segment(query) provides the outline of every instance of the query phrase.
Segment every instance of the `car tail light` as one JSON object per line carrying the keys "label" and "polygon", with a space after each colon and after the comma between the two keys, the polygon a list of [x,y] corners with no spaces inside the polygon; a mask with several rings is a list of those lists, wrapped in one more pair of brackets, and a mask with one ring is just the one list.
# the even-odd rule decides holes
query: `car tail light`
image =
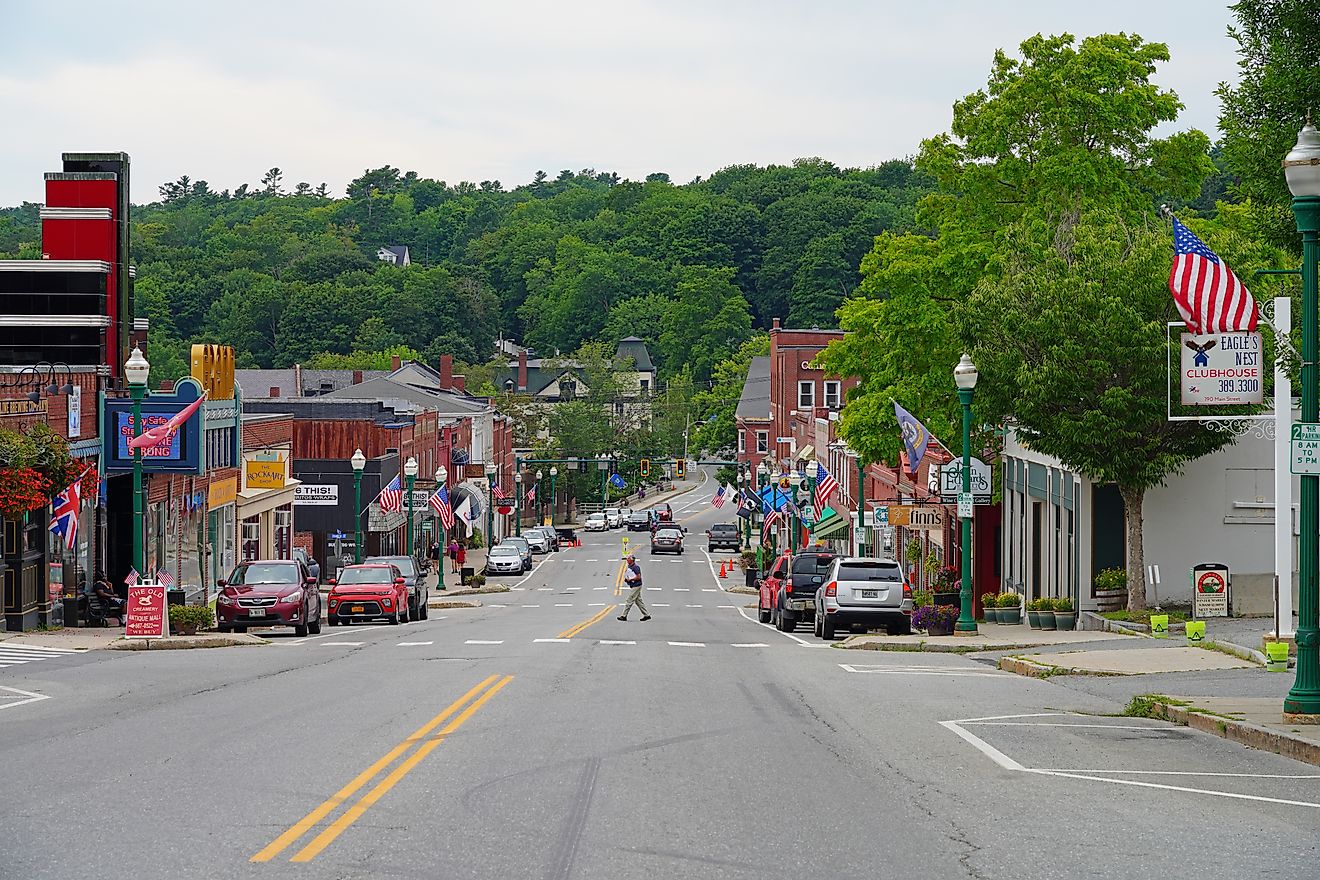
{"label": "car tail light", "polygon": [[791,594],[793,591],[793,587],[791,579],[787,579],[784,583],[785,592]]}
{"label": "car tail light", "polygon": [[904,598],[911,598],[913,594],[911,584],[904,580],[903,585],[903,594]]}
{"label": "car tail light", "polygon": [[837,597],[837,582],[832,581],[825,586],[825,596],[830,597]]}

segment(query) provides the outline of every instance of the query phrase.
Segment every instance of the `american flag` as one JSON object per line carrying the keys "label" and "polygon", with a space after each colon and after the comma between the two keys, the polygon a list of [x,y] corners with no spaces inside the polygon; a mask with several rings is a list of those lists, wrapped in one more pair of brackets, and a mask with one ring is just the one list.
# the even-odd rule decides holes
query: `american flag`
{"label": "american flag", "polygon": [[402,511],[402,492],[399,478],[397,474],[393,479],[380,493],[377,500],[382,513]]}
{"label": "american flag", "polygon": [[772,511],[764,517],[762,536],[762,542],[764,543],[769,540],[774,530],[774,526],[781,517],[781,514],[777,511]]}
{"label": "american flag", "polygon": [[175,587],[175,579],[169,571],[165,570],[158,570],[156,576],[157,582],[170,588]]}
{"label": "american flag", "polygon": [[[64,490],[55,496],[52,501],[53,517],[49,526],[49,530],[64,537],[68,549],[73,550],[76,544],[81,504],[81,493],[80,486],[82,474]],[[84,469],[83,476],[88,472]]]}
{"label": "american flag", "polygon": [[506,498],[507,494],[497,483],[491,486],[491,493],[496,500],[502,500]]}
{"label": "american flag", "polygon": [[434,494],[429,498],[429,504],[435,511],[445,529],[452,530],[454,523],[454,517],[449,494],[446,486],[440,486]]}
{"label": "american flag", "polygon": [[1175,255],[1169,279],[1169,285],[1176,307],[1186,323],[1188,331],[1195,334],[1207,334],[1238,331],[1256,331],[1259,319],[1259,311],[1255,301],[1245,286],[1219,257],[1215,254],[1193,233],[1174,217],[1173,222]]}
{"label": "american flag", "polygon": [[525,503],[530,504],[534,503],[537,495],[537,484],[533,484],[527,491],[525,494]]}
{"label": "american flag", "polygon": [[125,576],[124,581],[127,586],[132,586],[137,584],[140,578],[140,575],[134,567],[130,566],[130,572]]}
{"label": "american flag", "polygon": [[725,500],[726,488],[721,484],[712,498],[710,503],[716,508],[721,508]]}
{"label": "american flag", "polygon": [[815,494],[815,507],[819,510],[827,506],[829,498],[839,489],[839,483],[828,471],[824,465],[818,462],[817,479]]}

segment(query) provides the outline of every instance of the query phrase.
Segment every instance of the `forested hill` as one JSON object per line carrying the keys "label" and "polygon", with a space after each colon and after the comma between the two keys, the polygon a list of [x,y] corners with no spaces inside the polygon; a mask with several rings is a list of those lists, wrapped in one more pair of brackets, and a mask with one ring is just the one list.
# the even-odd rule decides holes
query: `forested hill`
{"label": "forested hill", "polygon": [[[469,363],[487,358],[492,340],[501,332],[547,353],[632,334],[645,338],[666,376],[690,364],[698,382],[708,378],[711,367],[776,316],[798,326],[835,326],[834,310],[859,282],[858,265],[879,232],[912,228],[915,204],[929,184],[903,160],[864,170],[841,169],[821,159],[804,159],[787,166],[733,166],[681,186],[659,173],[637,183],[606,173],[565,171],[507,191],[498,181],[450,185],[387,166],[367,172],[348,186],[346,198],[334,199],[304,183],[286,188],[278,168],[267,173],[259,189],[213,192],[205,181],[183,178],[160,188],[161,201],[134,208],[132,236],[138,313],[150,317],[155,361],[196,341],[224,341],[235,345],[242,366],[285,366],[327,353],[378,352],[397,345],[411,347],[432,361],[445,351]],[[0,210],[0,258],[38,257],[40,236],[36,205]],[[377,250],[385,245],[409,247],[413,264],[405,270],[377,260]]]}

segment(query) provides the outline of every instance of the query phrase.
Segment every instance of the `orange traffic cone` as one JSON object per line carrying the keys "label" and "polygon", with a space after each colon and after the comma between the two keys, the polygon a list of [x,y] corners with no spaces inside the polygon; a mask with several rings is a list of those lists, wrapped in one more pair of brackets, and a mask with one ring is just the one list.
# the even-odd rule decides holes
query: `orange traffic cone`
{"label": "orange traffic cone", "polygon": [[722,561],[720,570],[719,575],[720,578],[727,578],[726,563]]}

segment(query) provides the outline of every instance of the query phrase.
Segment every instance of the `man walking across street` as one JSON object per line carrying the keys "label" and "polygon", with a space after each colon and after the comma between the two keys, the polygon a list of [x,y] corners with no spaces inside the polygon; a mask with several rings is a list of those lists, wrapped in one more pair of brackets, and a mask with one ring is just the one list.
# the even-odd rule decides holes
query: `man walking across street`
{"label": "man walking across street", "polygon": [[626,567],[624,577],[624,581],[631,589],[622,614],[617,619],[625,622],[633,605],[637,606],[642,615],[641,621],[647,621],[651,619],[649,612],[642,598],[642,573],[639,565],[636,561],[635,555],[630,553],[626,558]]}

